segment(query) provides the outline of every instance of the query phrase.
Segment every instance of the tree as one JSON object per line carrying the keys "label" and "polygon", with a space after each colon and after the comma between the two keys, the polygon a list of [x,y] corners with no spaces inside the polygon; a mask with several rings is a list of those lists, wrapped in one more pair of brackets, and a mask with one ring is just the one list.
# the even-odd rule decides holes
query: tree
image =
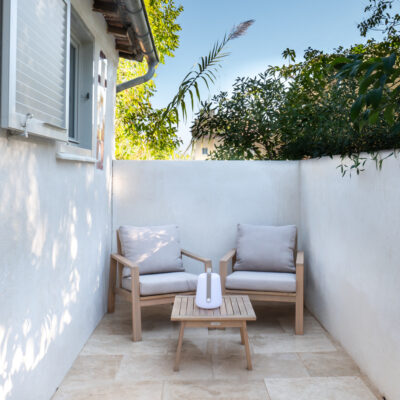
{"label": "tree", "polygon": [[278,116],[277,111],[281,106],[284,92],[283,83],[266,72],[261,74],[254,78],[237,78],[233,86],[232,94],[229,98],[227,92],[222,92],[212,98],[211,102],[202,103],[202,108],[198,113],[195,121],[191,128],[194,140],[204,137],[217,137],[222,139],[215,152],[211,154],[211,158],[220,159],[277,159],[277,146],[279,142],[275,129]]}
{"label": "tree", "polygon": [[[286,49],[283,55],[291,60],[289,64],[278,67],[270,67],[263,73],[254,78],[238,78],[233,85],[232,95],[222,92],[207,103],[203,103],[203,107],[197,115],[192,128],[194,140],[202,137],[217,136],[222,139],[210,157],[216,159],[301,159],[339,154],[343,158],[350,157],[354,162],[348,167],[358,172],[362,170],[364,161],[358,156],[361,151],[374,152],[383,149],[392,148],[400,145],[400,135],[383,135],[388,126],[384,119],[379,115],[379,124],[372,126],[365,126],[360,129],[351,123],[349,108],[358,96],[358,82],[355,78],[338,83],[331,63],[339,57],[344,58],[354,51],[364,51],[364,46],[356,46],[350,49],[339,48],[330,55],[310,48],[304,52],[304,61],[296,62],[295,52]],[[342,172],[346,171],[344,165]]]}
{"label": "tree", "polygon": [[377,125],[382,116],[390,127],[385,133],[392,136],[400,133],[400,123],[399,119],[400,91],[399,83],[400,71],[399,57],[400,39],[398,28],[400,21],[400,15],[393,11],[393,4],[398,1],[392,0],[369,0],[369,4],[365,7],[365,12],[371,14],[358,25],[362,36],[366,36],[368,32],[376,30],[381,31],[385,36],[384,40],[378,43],[373,40],[368,41],[368,45],[357,52],[353,52],[345,57],[339,57],[333,61],[333,65],[338,71],[336,78],[341,82],[348,80],[357,79],[358,83],[358,95],[351,106],[350,113],[352,122],[358,131],[367,125]]}
{"label": "tree", "polygon": [[392,0],[369,0],[369,4],[365,7],[364,12],[371,14],[358,24],[358,27],[362,36],[365,37],[370,30],[380,31],[390,38],[398,38],[398,27],[400,24],[400,17],[399,13],[393,12],[393,4],[398,1]]}
{"label": "tree", "polygon": [[[155,92],[155,81],[151,80],[145,84],[123,91],[117,95],[116,104],[116,159],[151,159],[170,158],[181,142],[177,135],[176,125],[177,121],[175,116],[170,114],[161,119],[162,111],[154,109],[151,104],[151,99]],[[173,0],[145,0],[146,7],[160,61],[165,64],[166,57],[174,57],[174,52],[179,46],[179,34],[181,27],[176,21],[183,10],[183,6],[177,6]],[[147,66],[143,63],[120,59],[117,74],[118,83],[132,79],[145,73]],[[152,129],[157,123],[157,132]]]}
{"label": "tree", "polygon": [[[209,90],[209,85],[215,82],[217,69],[221,67],[221,61],[230,54],[224,51],[229,42],[244,35],[249,27],[253,24],[254,20],[248,20],[234,27],[221,41],[217,41],[207,56],[202,57],[196,67],[191,70],[183,79],[170,103],[163,109],[154,109],[151,104],[151,98],[155,92],[155,86],[152,80],[142,85],[124,91],[117,95],[116,116],[116,159],[169,159],[175,157],[183,157],[177,150],[182,141],[177,135],[177,129],[180,119],[187,118],[187,108],[194,108],[194,99],[201,101],[200,87],[202,82]],[[177,34],[181,29],[175,21],[183,10],[182,6],[177,7],[173,0],[146,0],[146,6],[161,64],[165,62],[165,56],[173,56],[173,51],[179,46],[179,38]],[[145,65],[124,60],[120,60],[118,71],[118,81],[120,82],[132,79],[145,73]],[[187,106],[187,96],[191,97],[190,102]]]}

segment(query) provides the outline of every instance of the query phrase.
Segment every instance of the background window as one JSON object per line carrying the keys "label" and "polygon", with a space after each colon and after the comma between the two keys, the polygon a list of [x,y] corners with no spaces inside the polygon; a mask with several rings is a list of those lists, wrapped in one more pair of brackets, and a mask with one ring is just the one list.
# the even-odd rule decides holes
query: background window
{"label": "background window", "polygon": [[208,155],[208,148],[203,147],[202,150],[202,154],[204,155]]}

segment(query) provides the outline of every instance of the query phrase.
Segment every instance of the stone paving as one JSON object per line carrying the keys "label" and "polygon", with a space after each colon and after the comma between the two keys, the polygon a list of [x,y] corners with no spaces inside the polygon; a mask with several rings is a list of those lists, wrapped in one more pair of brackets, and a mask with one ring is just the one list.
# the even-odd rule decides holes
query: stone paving
{"label": "stone paving", "polygon": [[131,341],[131,323],[130,304],[121,301],[116,304],[115,314],[106,314],[86,344],[54,396],[54,400],[68,399],[157,400],[206,400],[210,399],[243,400],[373,400],[381,398],[350,357],[330,336],[310,313],[305,312],[305,336],[294,336],[294,306],[258,304],[254,306],[258,320],[248,325],[253,365],[253,371],[247,371],[244,349],[240,342],[239,329],[214,330],[186,328],[179,373],[172,370],[178,335],[178,325],[169,321],[172,305],[142,308],[143,340],[135,343]]}

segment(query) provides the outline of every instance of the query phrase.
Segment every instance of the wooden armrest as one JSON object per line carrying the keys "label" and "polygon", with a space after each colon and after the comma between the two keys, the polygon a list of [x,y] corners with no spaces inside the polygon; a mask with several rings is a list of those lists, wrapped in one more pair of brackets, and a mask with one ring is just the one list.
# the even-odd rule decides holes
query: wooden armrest
{"label": "wooden armrest", "polygon": [[304,253],[303,251],[299,251],[297,252],[296,263],[296,267],[300,265],[304,265]]}
{"label": "wooden armrest", "polygon": [[212,264],[210,259],[199,256],[193,253],[183,249],[181,249],[181,254],[193,259],[201,262],[204,263],[205,267],[205,270],[207,270],[207,268],[211,268],[211,266]]}
{"label": "wooden armrest", "polygon": [[131,270],[135,270],[135,269],[139,270],[139,267],[133,263],[128,259],[120,254],[115,253],[111,255],[112,258],[123,265],[131,269]]}
{"label": "wooden armrest", "polygon": [[228,272],[228,264],[231,260],[233,265],[233,260],[236,254],[236,249],[231,249],[229,252],[220,259],[220,266],[219,271],[221,282],[222,293],[225,294],[225,287],[226,279]]}
{"label": "wooden armrest", "polygon": [[229,252],[220,259],[220,262],[230,262],[228,261],[234,258],[232,257],[234,257],[236,253],[236,249],[231,249]]}

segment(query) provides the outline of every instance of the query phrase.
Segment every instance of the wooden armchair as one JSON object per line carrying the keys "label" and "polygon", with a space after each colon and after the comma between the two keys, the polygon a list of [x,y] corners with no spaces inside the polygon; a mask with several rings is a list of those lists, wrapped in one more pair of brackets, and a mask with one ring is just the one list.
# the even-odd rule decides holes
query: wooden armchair
{"label": "wooden armchair", "polygon": [[[174,286],[174,282],[169,279],[177,274],[187,274],[185,279],[189,278],[192,286],[190,291],[173,291],[166,293],[162,289],[160,294],[141,295],[141,276],[139,272],[139,266],[133,263],[121,254],[121,243],[118,229],[117,232],[117,243],[118,253],[111,254],[110,261],[109,292],[108,297],[108,312],[113,313],[115,309],[115,296],[119,295],[132,303],[132,341],[140,341],[142,337],[141,320],[141,307],[163,304],[173,303],[176,295],[190,295],[195,294],[197,276],[186,272],[177,273],[169,272],[158,274],[152,274],[151,279],[156,277],[164,279],[167,277],[169,286]],[[185,256],[204,263],[205,271],[211,267],[211,260],[194,254],[188,251],[181,249],[181,256]],[[130,277],[126,278],[123,277],[123,267],[129,268],[130,272]]]}
{"label": "wooden armchair", "polygon": [[[303,325],[304,297],[304,253],[295,251],[295,258],[294,262],[295,266],[295,272],[287,274],[276,272],[271,274],[272,279],[277,279],[277,282],[267,286],[279,288],[280,287],[287,287],[291,286],[290,291],[268,290],[269,291],[255,290],[249,290],[248,287],[253,285],[246,286],[246,282],[240,285],[240,289],[227,288],[228,266],[230,265],[232,269],[236,262],[236,257],[237,253],[236,249],[231,249],[220,261],[220,273],[222,290],[224,294],[228,294],[236,295],[241,294],[249,296],[250,300],[258,301],[295,303],[295,334],[302,335],[304,331]],[[242,271],[252,274],[257,279],[258,275],[260,280],[264,279],[268,279],[268,272],[250,271]],[[280,279],[289,277],[290,282],[279,282]]]}

